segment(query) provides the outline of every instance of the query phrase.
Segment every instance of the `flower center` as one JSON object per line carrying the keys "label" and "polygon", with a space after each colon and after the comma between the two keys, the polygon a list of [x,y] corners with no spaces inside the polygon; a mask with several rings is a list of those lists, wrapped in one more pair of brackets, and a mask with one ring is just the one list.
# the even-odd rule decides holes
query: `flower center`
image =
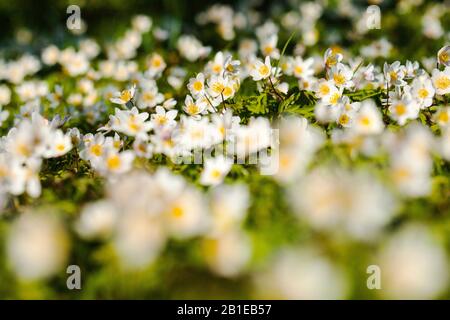
{"label": "flower center", "polygon": [[445,76],[442,76],[437,79],[436,84],[437,88],[443,90],[447,89],[450,85],[450,80],[449,78]]}
{"label": "flower center", "polygon": [[322,95],[326,95],[330,92],[330,88],[326,85],[324,84],[320,86],[319,91],[321,94]]}
{"label": "flower center", "polygon": [[338,103],[340,97],[339,93],[335,93],[331,96],[330,101],[330,103],[334,105]]}
{"label": "flower center", "polygon": [[341,85],[345,84],[345,77],[341,74],[334,74],[333,77],[334,80],[337,85]]}
{"label": "flower center", "polygon": [[91,147],[91,153],[95,155],[96,156],[101,156],[102,152],[102,147],[100,145],[96,144],[92,146]]}
{"label": "flower center", "polygon": [[194,81],[193,87],[195,91],[201,91],[203,89],[203,85],[201,81],[196,81],[195,83]]}
{"label": "flower center", "polygon": [[219,178],[221,176],[221,172],[217,169],[213,169],[211,172],[211,177],[215,179]]}
{"label": "flower center", "polygon": [[405,114],[406,112],[406,106],[403,104],[398,104],[396,107],[396,113],[400,116]]}
{"label": "flower center", "polygon": [[439,116],[438,117],[439,121],[443,123],[447,123],[449,121],[449,117],[448,113],[444,111],[445,112],[440,112]]}
{"label": "flower center", "polygon": [[296,74],[300,74],[303,73],[303,68],[300,66],[296,66],[294,70]]}
{"label": "flower center", "polygon": [[110,170],[114,170],[119,168],[121,163],[120,159],[118,155],[114,155],[110,157],[109,157],[107,161],[107,166]]}
{"label": "flower center", "polygon": [[172,208],[171,213],[173,217],[177,218],[181,218],[184,214],[184,210],[180,206],[176,206]]}
{"label": "flower center", "polygon": [[266,65],[262,65],[259,69],[260,70],[258,70],[260,74],[264,76],[268,74],[269,73],[269,69]]}
{"label": "flower center", "polygon": [[132,99],[131,92],[128,90],[124,90],[121,92],[120,99],[126,102],[127,102]]}
{"label": "flower center", "polygon": [[429,94],[428,90],[424,89],[426,88],[422,88],[418,90],[418,96],[422,99],[426,98],[426,96],[427,98]]}
{"label": "flower center", "polygon": [[188,106],[187,110],[189,114],[194,114],[198,113],[199,109],[197,106],[198,105],[192,104],[188,105]]}
{"label": "flower center", "polygon": [[364,126],[369,126],[371,123],[370,118],[366,116],[365,116],[360,119],[360,123]]}

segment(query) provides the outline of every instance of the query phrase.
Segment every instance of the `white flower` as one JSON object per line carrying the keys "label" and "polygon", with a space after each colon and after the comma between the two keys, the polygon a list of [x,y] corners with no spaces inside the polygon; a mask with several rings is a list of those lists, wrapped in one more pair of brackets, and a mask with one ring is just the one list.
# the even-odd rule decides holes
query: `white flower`
{"label": "white flower", "polygon": [[202,252],[209,267],[217,274],[224,277],[233,277],[238,275],[249,261],[251,257],[251,245],[249,237],[239,230],[232,230],[222,234],[206,238],[203,242],[203,252]]}
{"label": "white flower", "polygon": [[174,237],[183,239],[202,234],[207,231],[210,222],[210,218],[205,200],[202,194],[198,190],[191,187],[186,187],[178,196],[168,203],[168,206],[165,211],[165,216],[167,224],[168,230]]}
{"label": "white flower", "polygon": [[204,47],[199,40],[193,36],[183,35],[178,38],[177,44],[177,48],[180,52],[181,55],[190,61],[195,61],[200,58],[202,58],[206,56],[210,53],[211,49],[210,47]]}
{"label": "white flower", "polygon": [[135,94],[136,88],[134,85],[128,89],[122,90],[124,91],[114,93],[113,97],[109,99],[111,100],[110,101],[116,104],[122,104],[120,105],[126,104],[133,99],[133,98]]}
{"label": "white flower", "polygon": [[261,39],[261,50],[262,54],[266,57],[269,57],[273,59],[279,59],[280,57],[280,53],[278,49],[276,47],[278,41],[278,37],[275,33],[269,37]]}
{"label": "white flower", "polygon": [[185,106],[184,104],[183,109],[188,115],[192,116],[197,117],[201,114],[206,110],[207,105],[204,101],[198,100],[194,102],[193,98],[189,95],[187,95],[185,101]]}
{"label": "white flower", "polygon": [[204,168],[202,174],[200,178],[200,183],[204,185],[217,185],[223,182],[223,180],[230,170],[232,166],[233,162],[232,160],[221,155],[214,158],[210,158],[205,160]]}
{"label": "white flower", "polygon": [[199,148],[203,149],[211,147],[215,142],[219,142],[218,132],[215,129],[209,122],[208,118],[204,117],[198,120],[191,117],[183,117],[181,123],[181,127],[179,133],[176,138],[176,143],[178,145],[186,150],[191,150]]}
{"label": "white flower", "polygon": [[177,115],[178,111],[176,110],[171,110],[167,111],[161,106],[157,106],[155,110],[156,112],[157,113],[151,115],[151,121],[155,128],[168,127],[172,127],[176,126],[176,122],[175,119]]}
{"label": "white flower", "polygon": [[9,104],[11,100],[11,91],[8,86],[4,85],[0,85],[0,106],[4,106]]}
{"label": "white flower", "polygon": [[247,59],[251,57],[256,55],[257,51],[257,44],[255,40],[247,38],[248,39],[244,39],[239,42],[239,50],[238,48],[239,57],[241,57],[241,59]]}
{"label": "white flower", "polygon": [[447,67],[449,67],[450,65],[450,45],[446,45],[438,51],[437,58],[438,62],[443,65]]}
{"label": "white flower", "polygon": [[259,296],[263,299],[290,299],[333,300],[346,298],[347,293],[347,288],[346,279],[342,270],[335,265],[331,260],[322,254],[316,248],[307,248],[295,249],[291,248],[281,250],[274,259],[271,269],[262,273],[255,279],[255,283]]}
{"label": "white flower", "polygon": [[397,121],[399,125],[404,125],[408,119],[417,119],[419,112],[419,106],[414,99],[411,99],[406,96],[401,99],[396,99],[392,101],[389,107],[390,114],[391,118]]}
{"label": "white flower", "polygon": [[385,63],[383,69],[384,74],[385,78],[389,85],[390,86],[394,85],[395,86],[402,86],[406,84],[406,83],[403,79],[405,76],[405,67],[401,65],[400,61],[395,61],[395,62],[391,64]]}
{"label": "white flower", "polygon": [[390,221],[395,213],[396,205],[395,199],[385,187],[374,177],[362,171],[353,172],[333,167],[317,168],[301,179],[290,191],[290,196],[298,217],[306,219],[314,228],[337,232],[344,232],[357,239],[369,241],[375,238]]}
{"label": "white flower", "polygon": [[101,133],[97,133],[96,135],[88,134],[83,137],[83,144],[82,149],[79,154],[81,159],[95,161],[99,159],[104,155],[106,148],[104,144],[105,140],[105,136]]}
{"label": "white flower", "polygon": [[86,55],[87,58],[92,59],[96,57],[97,57],[100,52],[100,47],[98,43],[94,40],[88,38],[88,39],[81,40],[79,44],[80,52]]}
{"label": "white flower", "polygon": [[231,147],[234,152],[239,158],[243,158],[247,156],[255,153],[270,146],[272,142],[272,130],[269,123],[268,119],[261,117],[250,119],[248,126],[241,126],[233,130],[234,132],[235,138],[232,142]]}
{"label": "white flower", "polygon": [[81,52],[77,53],[75,53],[71,54],[65,61],[64,58],[61,62],[61,55],[60,57],[60,61],[62,65],[63,63],[64,69],[70,76],[77,76],[85,74],[89,69],[90,65],[89,61],[85,54]]}
{"label": "white flower", "polygon": [[250,71],[250,76],[254,79],[252,80],[257,81],[268,78],[271,74],[272,67],[271,66],[270,58],[268,55],[265,59],[264,64],[261,60],[257,60],[254,62]]}
{"label": "white flower", "polygon": [[210,96],[214,99],[218,100],[219,103],[230,98],[234,96],[235,92],[235,83],[228,77],[217,76],[213,76],[208,79],[208,87],[207,91]]}
{"label": "white flower", "polygon": [[149,17],[145,15],[141,15],[141,14],[133,17],[132,21],[132,25],[135,30],[142,33],[146,33],[147,32],[151,29],[152,25],[152,19]]}
{"label": "white flower", "polygon": [[207,75],[223,76],[221,75],[223,75],[226,56],[223,52],[219,51],[215,55],[213,60],[208,62],[205,68]]}
{"label": "white flower", "polygon": [[148,159],[152,157],[153,153],[153,145],[148,142],[147,140],[143,139],[136,138],[134,142],[133,143],[133,149],[136,155],[140,157],[146,158]]}
{"label": "white flower", "polygon": [[205,79],[203,73],[199,73],[195,78],[191,78],[187,86],[190,92],[194,97],[198,97],[205,93],[204,83]]}
{"label": "white flower", "polygon": [[343,87],[344,88],[350,88],[354,85],[352,80],[353,76],[353,71],[347,66],[341,63],[337,63],[330,68],[328,70],[329,79],[333,81],[335,86],[339,88]]}
{"label": "white flower", "polygon": [[282,183],[290,183],[304,173],[314,154],[322,145],[324,141],[323,131],[316,127],[311,126],[305,118],[291,117],[281,119],[279,130],[279,140],[278,169],[274,176],[276,180]]}
{"label": "white flower", "polygon": [[411,93],[414,98],[418,101],[422,109],[431,106],[433,102],[433,98],[435,94],[435,90],[432,81],[427,75],[426,77],[418,77],[413,80],[411,88]]}
{"label": "white flower", "polygon": [[177,102],[174,98],[170,98],[166,100],[165,100],[162,105],[164,109],[169,110],[173,109],[176,106]]}
{"label": "white flower", "polygon": [[49,93],[48,88],[48,86],[46,82],[35,80],[32,80],[24,82],[16,87],[16,92],[20,99],[21,100],[25,102],[30,101],[37,98],[45,96]]}
{"label": "white flower", "polygon": [[443,72],[438,70],[439,69],[434,69],[432,72],[432,81],[434,86],[436,90],[436,93],[440,95],[444,95],[450,93],[450,67],[446,67]]}
{"label": "white flower", "polygon": [[325,51],[323,60],[326,67],[329,68],[330,68],[343,60],[343,55],[339,53],[338,53],[331,48],[329,48]]}
{"label": "white flower", "polygon": [[32,197],[35,198],[39,197],[41,193],[41,186],[39,177],[39,173],[42,161],[37,158],[27,158],[24,163],[14,162],[11,169],[11,176],[9,187],[9,192],[14,195],[19,195],[25,192]]}
{"label": "white flower", "polygon": [[223,184],[211,189],[210,200],[210,206],[213,217],[213,221],[212,234],[219,234],[239,227],[244,220],[246,216],[249,205],[250,196],[248,188],[245,184],[241,183],[229,185]]}
{"label": "white flower", "polygon": [[146,73],[149,77],[154,78],[158,76],[163,72],[167,65],[161,55],[154,53],[149,59],[147,62],[148,69]]}
{"label": "white flower", "polygon": [[121,214],[117,222],[117,229],[114,235],[113,243],[115,248],[122,263],[125,267],[135,269],[144,267],[151,263],[156,258],[166,242],[166,233],[160,219],[141,211],[133,211],[126,214]]}
{"label": "white flower", "polygon": [[113,232],[117,219],[118,214],[115,207],[110,201],[105,200],[102,200],[88,204],[83,209],[76,224],[76,229],[81,236],[88,239],[97,237],[104,238],[109,237]]}
{"label": "white flower", "polygon": [[320,102],[325,105],[334,107],[342,103],[342,100],[343,88],[339,88],[339,89],[334,86],[332,86],[331,85],[329,94],[321,98]]}
{"label": "white flower", "polygon": [[147,137],[147,132],[151,130],[153,125],[151,121],[146,121],[150,115],[146,112],[139,113],[137,107],[134,107],[130,110],[124,110],[116,109],[115,118],[116,116],[117,121],[110,127],[114,130],[125,134],[130,136],[143,137]]}
{"label": "white flower", "polygon": [[137,107],[141,109],[152,108],[158,105],[164,101],[164,95],[161,93],[159,93],[155,83],[154,83],[143,86],[141,91],[139,95],[138,96],[136,103]]}
{"label": "white flower", "polygon": [[116,174],[122,174],[127,172],[131,169],[133,161],[135,157],[133,151],[127,150],[120,153],[113,149],[109,149],[105,154],[100,161],[93,163],[94,168],[104,175],[108,175],[109,173]]}
{"label": "white flower", "polygon": [[431,181],[429,172],[422,170],[415,164],[410,162],[410,158],[406,158],[406,154],[400,154],[401,155],[392,158],[391,163],[390,174],[393,182],[398,191],[404,196],[413,198],[416,197],[427,196],[431,190]]}
{"label": "white flower", "polygon": [[71,139],[69,135],[65,135],[61,130],[56,130],[50,135],[49,140],[47,144],[47,148],[45,152],[44,151],[44,156],[47,158],[58,157],[63,155],[70,151],[72,148],[72,144]]}
{"label": "white flower", "polygon": [[360,108],[361,104],[360,102],[354,102],[352,103],[348,97],[344,96],[342,99],[341,104],[341,109],[337,119],[336,120],[337,123],[344,127],[348,128],[352,126],[355,117]]}
{"label": "white flower", "polygon": [[329,80],[328,81],[324,79],[321,79],[314,85],[313,90],[315,91],[316,97],[320,99],[324,99],[335,93],[339,91],[334,84],[334,82]]}
{"label": "white flower", "polygon": [[235,76],[239,74],[239,67],[241,64],[242,63],[238,60],[233,60],[233,58],[230,54],[225,60],[224,65],[224,75],[227,76]]}
{"label": "white flower", "polygon": [[418,225],[410,225],[405,227],[393,236],[383,248],[379,257],[378,263],[381,269],[382,283],[382,289],[380,292],[384,298],[393,299],[432,299],[437,297],[446,290],[449,276],[449,271],[448,258],[443,247],[435,240],[430,230],[424,226]]}
{"label": "white flower", "polygon": [[238,127],[239,127],[240,119],[238,116],[233,116],[231,109],[227,109],[224,113],[216,113],[212,114],[212,123],[217,133],[218,138],[217,142],[221,142],[225,139],[231,139],[231,137],[234,133],[233,130]]}
{"label": "white flower", "polygon": [[382,39],[375,41],[373,41],[370,45],[362,47],[361,50],[361,55],[370,58],[384,57],[385,58],[389,57],[391,51],[393,47],[391,43],[387,40],[387,39],[383,38]]}
{"label": "white flower", "polygon": [[384,128],[384,125],[381,114],[376,105],[374,101],[369,99],[370,100],[364,100],[361,104],[361,106],[356,116],[351,129],[360,134],[378,134],[382,132]]}
{"label": "white flower", "polygon": [[312,67],[314,62],[314,58],[309,58],[305,60],[304,61],[300,56],[294,58],[291,63],[292,72],[295,77],[305,79],[311,77],[314,73],[314,71]]}
{"label": "white flower", "polygon": [[450,107],[443,107],[438,109],[434,116],[434,121],[442,128],[450,127]]}
{"label": "white flower", "polygon": [[13,269],[20,278],[28,280],[34,280],[48,277],[56,273],[62,268],[67,257],[68,239],[66,234],[60,223],[54,217],[47,213],[42,213],[30,212],[22,215],[13,223],[11,231],[8,238],[7,247],[7,253]]}
{"label": "white flower", "polygon": [[411,123],[406,129],[404,134],[396,137],[388,134],[384,141],[388,148],[390,155],[390,167],[389,171],[393,182],[395,186],[402,195],[409,197],[416,197],[425,196],[429,194],[431,190],[431,181],[430,177],[432,168],[431,149],[433,142],[433,136],[428,128],[417,123]]}
{"label": "white flower", "polygon": [[60,51],[59,50],[55,45],[50,45],[43,50],[41,56],[42,61],[47,65],[55,65],[59,60]]}
{"label": "white flower", "polygon": [[410,79],[417,77],[417,76],[423,72],[421,71],[423,70],[419,69],[419,62],[416,61],[412,62],[408,60],[407,60],[405,64],[405,78]]}
{"label": "white flower", "polygon": [[18,124],[17,127],[12,128],[4,139],[4,149],[21,161],[34,156],[40,156],[46,147],[46,143],[49,132],[48,126],[43,126],[33,125],[33,123],[27,119],[25,119]]}

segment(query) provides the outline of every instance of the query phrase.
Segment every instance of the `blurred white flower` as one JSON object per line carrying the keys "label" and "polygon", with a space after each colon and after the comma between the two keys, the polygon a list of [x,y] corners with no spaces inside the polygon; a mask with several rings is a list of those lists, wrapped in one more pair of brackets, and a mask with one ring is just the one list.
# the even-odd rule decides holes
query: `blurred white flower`
{"label": "blurred white flower", "polygon": [[208,237],[203,240],[203,253],[208,266],[217,274],[224,277],[233,277],[238,275],[249,261],[251,256],[251,246],[249,238],[241,231],[237,230],[231,230],[213,237]]}
{"label": "blurred white flower", "polygon": [[356,116],[353,124],[350,130],[354,130],[356,133],[365,135],[370,134],[378,134],[382,132],[384,128],[384,125],[381,114],[376,105],[374,101],[369,99],[370,100],[364,100],[361,104],[361,106]]}
{"label": "blurred white flower", "polygon": [[439,71],[438,69],[434,69],[432,72],[432,81],[434,86],[436,90],[436,94],[441,95],[445,95],[449,93],[450,93],[450,67],[445,67],[444,71]]}
{"label": "blurred white flower", "polygon": [[7,85],[0,85],[0,106],[4,106],[9,104],[11,100],[11,91]]}
{"label": "blurred white flower", "polygon": [[443,47],[438,51],[437,58],[439,63],[447,67],[449,67],[450,65],[450,46],[448,45],[447,45]]}
{"label": "blurred white flower", "polygon": [[392,299],[428,299],[437,298],[447,287],[449,274],[448,258],[444,250],[441,246],[433,237],[430,230],[423,226],[417,225],[409,225],[398,232],[387,242],[379,256],[379,264],[381,271],[382,280],[381,284],[382,288],[379,293],[385,298]]}
{"label": "blurred white flower", "polygon": [[77,231],[82,237],[87,239],[99,237],[100,238],[108,238],[112,233],[116,224],[118,214],[113,204],[105,199],[89,204],[84,207],[75,226]]}
{"label": "blurred white flower", "polygon": [[61,224],[57,221],[55,217],[48,213],[27,212],[20,216],[12,225],[8,238],[7,247],[8,259],[13,269],[20,278],[27,280],[34,280],[48,277],[56,273],[63,267],[66,260],[68,248],[68,238]]}
{"label": "blurred white flower", "polygon": [[372,176],[365,172],[352,172],[333,167],[325,168],[316,169],[301,179],[297,184],[292,186],[289,193],[291,201],[299,218],[307,220],[314,228],[340,233],[344,232],[352,237],[362,240],[373,240],[392,219],[396,208],[396,201],[390,191]]}
{"label": "blurred white flower", "polygon": [[214,158],[205,159],[204,168],[202,174],[200,178],[200,183],[204,185],[214,186],[219,184],[223,182],[223,180],[230,170],[234,161],[221,155]]}
{"label": "blurred white flower", "polygon": [[342,271],[327,258],[321,254],[316,249],[310,248],[301,248],[299,249],[284,249],[274,258],[274,262],[269,270],[260,274],[255,277],[256,293],[258,297],[269,299],[282,299],[329,300],[344,299],[347,295],[347,286],[346,279]]}

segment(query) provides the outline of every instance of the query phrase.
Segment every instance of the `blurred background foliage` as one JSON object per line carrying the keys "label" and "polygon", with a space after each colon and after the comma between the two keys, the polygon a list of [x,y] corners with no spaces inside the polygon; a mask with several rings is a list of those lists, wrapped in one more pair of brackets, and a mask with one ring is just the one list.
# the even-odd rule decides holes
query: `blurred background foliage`
{"label": "blurred background foliage", "polygon": [[[116,0],[42,0],[38,1],[24,0],[9,1],[0,0],[0,45],[5,53],[17,53],[17,38],[23,35],[24,30],[32,31],[33,41],[29,50],[37,50],[51,42],[61,46],[72,44],[77,37],[67,31],[66,20],[68,16],[66,10],[69,5],[80,5],[82,19],[87,22],[88,30],[86,34],[100,40],[113,39],[122,34],[129,24],[130,17],[136,14],[149,14],[158,25],[170,31],[173,39],[183,32],[198,35],[200,29],[203,41],[213,46],[222,48],[225,42],[218,37],[214,29],[207,26],[202,29],[194,26],[196,15],[219,1],[212,0],[191,1],[177,0],[130,0],[126,1]],[[383,21],[381,30],[372,30],[363,38],[354,38],[351,34],[352,22],[347,18],[335,13],[339,0],[326,0],[327,5],[318,25],[321,36],[317,48],[323,50],[331,44],[338,44],[347,47],[358,44],[352,50],[384,35],[395,47],[401,48],[395,57],[402,59],[423,57],[424,53],[435,52],[442,44],[427,40],[422,34],[420,20],[424,11],[415,10],[403,16],[395,9],[399,2],[398,0],[352,0],[357,7],[364,8],[373,3],[380,6]],[[253,9],[266,16],[277,19],[288,8],[297,8],[299,3],[309,1],[297,0],[222,0],[220,4],[228,4],[244,13]],[[444,3],[449,0],[423,0],[419,8],[426,8],[428,4]],[[450,16],[447,12],[442,19],[444,30],[450,30]],[[284,43],[291,35],[281,32],[279,43]],[[174,45],[175,40],[168,44]],[[254,30],[248,30],[249,34]]]}
{"label": "blurred background foliage", "polygon": [[[115,39],[129,26],[131,17],[136,14],[150,15],[154,22],[170,31],[175,40],[182,32],[200,35],[201,42],[222,49],[226,44],[212,28],[195,26],[195,16],[218,0],[126,0],[18,0],[12,1],[0,0],[0,50],[6,56],[21,53],[25,50],[36,53],[51,42],[63,47],[76,41],[77,37],[66,29],[67,7],[74,4],[81,6],[81,15],[88,25],[87,35],[103,43]],[[83,273],[83,283],[82,298],[249,298],[251,277],[247,274],[235,279],[229,280],[215,276],[207,270],[200,258],[200,243],[196,239],[184,242],[171,241],[157,263],[140,272],[125,272],[114,263],[113,250],[98,243],[79,242],[72,246],[70,261],[90,273]],[[366,264],[358,262],[366,261],[373,251],[373,247],[351,242],[341,242],[313,232],[307,226],[297,223],[295,218],[289,211],[282,189],[272,179],[242,172],[231,172],[236,176],[245,180],[249,185],[252,194],[251,215],[246,223],[255,248],[252,262],[257,266],[281,245],[308,242],[319,243],[329,251],[335,253],[335,260],[347,266],[347,271],[353,280],[350,297],[373,298],[375,293],[366,290]],[[397,0],[387,0],[380,4],[383,16],[383,29],[370,31],[364,39],[352,39],[347,32],[351,27],[351,22],[335,14],[333,9],[339,0],[329,0],[329,5],[320,20],[320,32],[324,35],[313,49],[321,52],[330,45],[336,43],[357,52],[359,47],[383,36],[387,37],[397,50],[393,57],[400,60],[413,59],[433,55],[443,44],[436,41],[424,41],[419,20],[422,12],[412,12],[405,16],[400,16],[394,10]],[[50,204],[69,217],[74,215],[79,204],[103,197],[101,182],[90,177],[74,180],[69,175],[44,176],[43,180],[44,190],[42,197],[29,204],[39,206]],[[63,272],[48,283],[20,283],[7,267],[4,251],[0,250],[0,297],[13,298],[81,298],[78,291],[68,291],[65,286],[67,275]],[[281,1],[259,0],[220,0],[221,4],[228,4],[244,12],[250,8],[257,9],[265,15],[274,17],[286,7],[293,7],[301,1],[289,0]],[[432,207],[427,203],[421,205],[420,200],[407,205],[410,213],[420,216],[427,210],[446,213],[450,208],[438,208],[439,203]],[[448,219],[442,219],[436,233],[447,235],[450,229]],[[33,34],[33,41],[25,44],[17,41],[24,29]],[[9,218],[0,221],[0,238],[4,237]],[[450,18],[448,14],[441,19],[445,30],[450,30]],[[279,47],[285,43],[290,35],[282,30],[280,34]],[[359,6],[366,7],[371,1],[356,0]],[[428,0],[423,4],[442,2],[438,0]],[[336,38],[327,36],[335,34],[341,35]],[[445,194],[448,184],[443,189],[445,205]],[[85,259],[94,252],[93,258]],[[445,243],[449,252],[450,243]]]}

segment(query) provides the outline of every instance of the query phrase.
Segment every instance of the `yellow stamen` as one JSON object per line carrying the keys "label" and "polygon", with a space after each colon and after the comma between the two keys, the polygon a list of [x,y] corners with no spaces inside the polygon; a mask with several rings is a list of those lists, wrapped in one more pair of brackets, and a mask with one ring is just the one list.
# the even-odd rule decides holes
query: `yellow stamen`
{"label": "yellow stamen", "polygon": [[121,164],[121,161],[119,156],[117,155],[112,155],[114,156],[110,156],[107,160],[107,166],[110,170],[114,170],[119,168]]}

